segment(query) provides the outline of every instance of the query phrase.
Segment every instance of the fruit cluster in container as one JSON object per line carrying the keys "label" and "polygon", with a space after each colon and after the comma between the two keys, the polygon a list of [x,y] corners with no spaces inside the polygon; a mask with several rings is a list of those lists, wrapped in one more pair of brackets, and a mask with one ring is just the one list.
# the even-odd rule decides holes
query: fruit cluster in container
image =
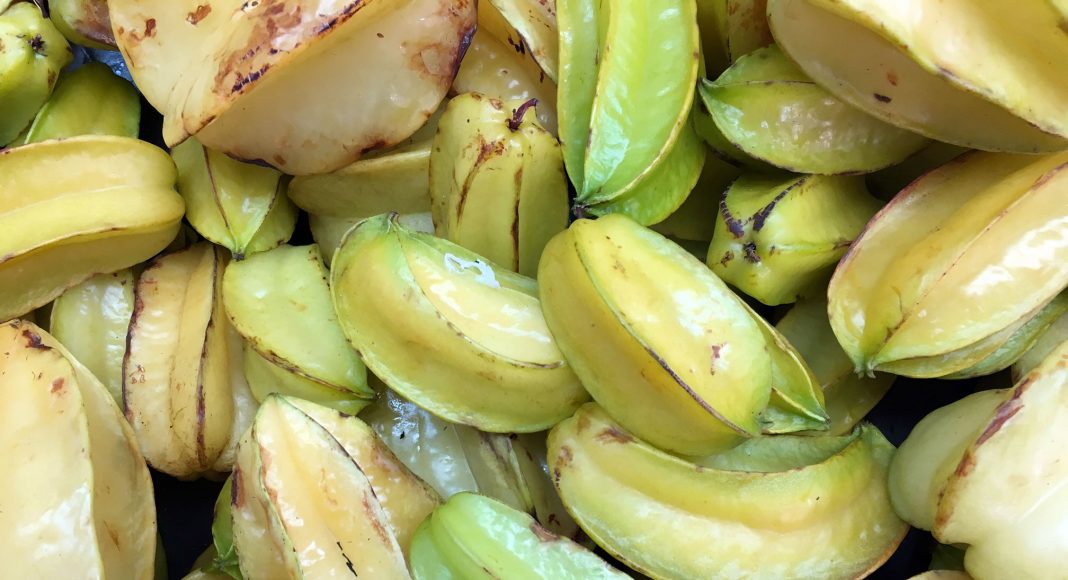
{"label": "fruit cluster in container", "polygon": [[[0,0],[0,577],[16,579],[600,579],[1063,579],[1068,571],[1068,1],[1033,0]],[[205,482],[210,502],[175,503],[173,490]],[[207,514],[199,526],[163,525],[176,512]]]}

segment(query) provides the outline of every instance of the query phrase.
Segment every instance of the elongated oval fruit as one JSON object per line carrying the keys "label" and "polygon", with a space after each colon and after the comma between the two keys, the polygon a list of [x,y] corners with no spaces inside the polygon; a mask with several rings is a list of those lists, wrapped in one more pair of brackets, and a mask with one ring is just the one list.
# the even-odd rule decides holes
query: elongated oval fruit
{"label": "elongated oval fruit", "polygon": [[113,73],[107,65],[97,62],[89,62],[61,76],[50,98],[38,112],[26,135],[25,143],[85,135],[112,135],[137,138],[139,133],[141,106],[136,88],[129,82]]}
{"label": "elongated oval fruit", "polygon": [[566,506],[586,532],[601,547],[640,572],[656,578],[675,579],[732,577],[817,578],[859,578],[880,566],[891,555],[909,528],[892,511],[886,488],[886,469],[895,448],[872,426],[864,424],[846,436],[834,437],[783,436],[755,438],[724,454],[708,457],[694,463],[668,454],[635,437],[592,403],[553,429],[549,438],[549,456],[557,487]]}
{"label": "elongated oval fruit", "polygon": [[115,273],[97,275],[67,290],[52,303],[49,328],[52,335],[58,340],[105,385],[118,404],[122,405],[123,374],[122,367],[126,349],[126,341],[129,324],[134,308],[134,296],[135,276],[131,270],[126,269]]}
{"label": "elongated oval fruit", "polygon": [[109,15],[107,0],[49,0],[49,17],[58,30],[71,42],[84,46],[101,50],[115,50],[116,44]]}
{"label": "elongated oval fruit", "polygon": [[379,391],[377,400],[360,415],[405,465],[447,499],[461,492],[474,492],[491,497],[517,510],[533,515],[543,527],[559,535],[572,538],[578,530],[577,525],[566,512],[552,485],[546,462],[544,433],[510,435],[481,432],[471,427],[444,421],[401,397],[384,386]]}
{"label": "elongated oval fruit", "polygon": [[470,493],[459,493],[435,510],[422,524],[413,539],[410,563],[413,578],[431,580],[470,578],[539,578],[547,580],[566,578],[599,579],[609,578],[616,579],[629,578],[589,551],[568,539],[556,536],[533,520],[530,516],[488,497]]}
{"label": "elongated oval fruit", "polygon": [[707,264],[721,279],[765,304],[777,305],[795,302],[801,293],[827,275],[882,204],[867,193],[863,180],[857,177],[807,175],[803,176],[746,174],[732,183],[720,203],[715,229],[706,259]]}
{"label": "elongated oval fruit", "polygon": [[[246,354],[246,368],[253,372],[253,365],[260,365],[251,382],[261,397],[269,391],[302,396],[324,404],[331,400],[340,409],[354,413],[364,406],[357,399],[372,399],[375,393],[368,387],[366,367],[348,343],[333,308],[326,270],[316,245],[299,247],[285,246],[228,264],[223,283],[223,294],[227,313],[235,328],[256,352]],[[270,378],[284,373],[294,374],[293,380]],[[255,360],[255,354],[263,358],[262,362]]]}
{"label": "elongated oval fruit", "polygon": [[436,234],[524,275],[534,276],[544,246],[552,236],[566,228],[569,213],[567,185],[559,142],[533,118],[530,110],[539,106],[535,101],[503,101],[477,93],[466,93],[452,99],[439,125],[430,160],[430,193]]}
{"label": "elongated oval fruit", "polygon": [[821,294],[798,301],[776,324],[776,328],[796,349],[818,379],[825,398],[825,407],[830,420],[829,435],[835,436],[847,434],[874,408],[888,391],[895,379],[895,375],[887,373],[877,373],[872,377],[857,374],[850,359],[837,342],[829,323],[825,294]]}
{"label": "elongated oval fruit", "polygon": [[9,6],[0,6],[0,101],[3,105],[3,111],[0,117],[0,147],[9,144],[31,123],[42,105],[46,102],[52,92],[61,69],[71,62],[73,55],[68,43],[50,21],[41,15],[41,11],[34,3],[19,2]]}
{"label": "elongated oval fruit", "polygon": [[559,57],[559,39],[555,3],[543,0],[488,0],[515,30],[520,38],[521,45],[514,45],[516,51],[530,53],[546,75],[555,83],[558,77]]}
{"label": "elongated oval fruit", "polygon": [[106,388],[52,337],[31,323],[15,320],[0,324],[0,385],[5,403],[0,409],[0,465],[4,474],[0,479],[0,527],[5,558],[4,574],[20,578],[64,578],[69,576],[149,580],[153,577],[156,536],[156,519],[151,478],[130,429]]}
{"label": "elongated oval fruit", "polygon": [[304,401],[272,394],[264,403],[238,448],[238,462],[233,476],[232,529],[234,546],[239,557],[241,571],[245,578],[306,578],[354,576],[373,578],[409,578],[403,552],[416,527],[438,504],[437,496],[401,464],[365,424],[353,417]]}
{"label": "elongated oval fruit", "polygon": [[697,0],[697,17],[701,38],[702,50],[708,72],[713,78],[721,73],[741,57],[767,45],[772,44],[773,40],[766,16],[767,0]]}
{"label": "elongated oval fruit", "polygon": [[558,97],[560,136],[568,173],[577,191],[576,203],[584,210],[597,215],[621,212],[644,224],[658,223],[680,206],[697,181],[706,154],[693,129],[690,114],[699,71],[700,55],[694,0],[655,0],[644,2],[613,0],[599,3],[589,0],[561,0],[557,5],[560,34],[560,63]]}
{"label": "elongated oval fruit", "polygon": [[292,175],[334,172],[372,150],[387,148],[406,139],[429,117],[448,90],[475,28],[476,4],[473,0],[415,0],[407,2],[355,1],[321,3],[313,1],[206,4],[198,0],[118,0],[108,3],[118,45],[140,90],[164,116],[163,137],[170,147],[195,134],[205,146],[243,160],[260,160]]}
{"label": "elongated oval fruit", "polygon": [[0,151],[0,231],[5,232],[0,242],[0,320],[21,315],[54,299],[64,291],[98,273],[112,272],[141,263],[163,249],[176,236],[185,206],[173,187],[176,177],[174,165],[163,151],[145,142],[122,137],[91,136],[39,143]]}
{"label": "elongated oval fruit", "polygon": [[533,432],[545,429],[571,414],[588,397],[545,326],[534,280],[498,267],[478,255],[448,241],[408,230],[399,224],[394,214],[365,219],[350,230],[334,258],[330,285],[341,326],[371,371],[401,395],[440,417],[491,432]]}
{"label": "elongated oval fruit", "polygon": [[874,0],[768,0],[768,16],[776,41],[815,81],[845,101],[888,123],[943,141],[970,148],[1027,153],[1051,152],[1068,148],[1068,82],[1058,67],[1068,59],[1068,38],[1060,27],[1061,17],[1048,2],[1015,3],[1010,0],[993,0],[979,5],[968,0],[957,0],[930,5],[920,0],[885,2]]}
{"label": "elongated oval fruit", "polygon": [[276,170],[236,161],[219,152],[207,149],[193,137],[172,149],[171,155],[178,169],[178,189],[186,202],[188,222],[206,239],[227,248],[238,257],[272,249],[288,241],[296,225],[297,209],[285,194],[285,181],[281,173]]}
{"label": "elongated oval fruit", "polygon": [[746,154],[770,165],[794,172],[822,174],[867,173],[898,163],[924,146],[928,141],[919,135],[888,124],[839,100],[817,84],[774,44],[740,58],[714,81],[703,80],[699,92],[717,127],[727,141]]}
{"label": "elongated oval fruit", "polygon": [[724,450],[760,433],[763,426],[761,415],[771,400],[793,399],[797,418],[810,417],[812,422],[799,428],[819,429],[825,418],[817,381],[793,348],[699,261],[668,240],[619,214],[592,221],[579,219],[547,245],[539,268],[540,292],[545,319],[565,356],[595,400],[626,427],[658,447],[682,454],[695,455]]}
{"label": "elongated oval fruit", "polygon": [[882,370],[917,377],[939,377],[966,369],[995,352],[1068,285],[1068,232],[1063,225],[1068,221],[1068,153],[1042,157],[974,153],[959,158],[915,181],[875,217],[838,266],[828,291],[832,329],[859,371]]}
{"label": "elongated oval fruit", "polygon": [[[520,3],[539,4],[539,0],[507,0],[495,2],[488,0],[478,4],[478,28],[458,70],[451,91],[457,94],[475,92],[504,101],[525,101],[536,99],[540,105],[535,112],[543,126],[551,133],[555,134],[557,129],[556,95],[557,87],[552,78],[543,71],[534,53],[527,51],[524,37],[498,8],[503,4],[514,21],[521,11],[529,10],[515,5]],[[554,32],[540,25],[540,29]]]}
{"label": "elongated oval fruit", "polygon": [[1068,550],[1068,541],[1062,533],[1068,508],[1068,455],[1056,437],[1051,437],[1051,427],[1068,421],[1068,343],[1062,343],[1037,367],[1010,390],[984,391],[932,412],[918,424],[895,457],[891,469],[890,483],[893,502],[899,513],[914,525],[931,530],[940,542],[967,546],[963,564],[975,578],[1052,578],[1064,571],[1060,559]]}
{"label": "elongated oval fruit", "polygon": [[228,325],[222,303],[222,273],[225,266],[224,257],[210,244],[200,243],[178,252],[157,258],[140,274],[135,291],[135,307],[130,323],[123,369],[123,391],[126,414],[147,460],[156,469],[180,478],[194,478],[210,472],[226,471],[229,467],[216,465],[231,438],[234,415],[234,404],[230,368],[233,363],[227,336]]}

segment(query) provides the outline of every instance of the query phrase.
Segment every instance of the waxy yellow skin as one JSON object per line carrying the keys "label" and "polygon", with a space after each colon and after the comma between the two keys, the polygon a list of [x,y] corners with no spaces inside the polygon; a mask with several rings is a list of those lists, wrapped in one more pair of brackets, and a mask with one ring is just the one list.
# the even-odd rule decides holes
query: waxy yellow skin
{"label": "waxy yellow skin", "polygon": [[861,178],[843,176],[746,174],[734,181],[727,190],[718,208],[715,229],[705,262],[723,280],[764,304],[777,305],[791,303],[825,277],[882,204],[868,194]]}
{"label": "waxy yellow skin", "polygon": [[181,197],[172,189],[176,179],[175,167],[165,152],[143,141],[115,136],[85,136],[33,144],[0,151],[0,231],[5,232],[0,244],[0,319],[12,318],[48,303],[64,291],[98,273],[113,272],[143,262],[167,246],[177,234],[184,207]]}
{"label": "waxy yellow skin", "polygon": [[544,246],[552,236],[566,228],[569,214],[567,184],[559,142],[535,118],[534,111],[542,105],[520,100],[503,101],[478,93],[466,93],[452,99],[440,121],[430,160],[430,193],[436,234],[526,276],[534,276]]}
{"label": "waxy yellow skin", "polygon": [[966,369],[994,353],[1068,284],[1068,244],[1063,223],[1068,217],[1068,152],[1042,157],[1003,154],[975,153],[958,158],[912,183],[875,217],[839,264],[828,290],[832,328],[859,371],[881,370],[918,377],[939,377]]}
{"label": "waxy yellow skin", "polygon": [[122,365],[126,350],[126,340],[129,324],[134,308],[134,289],[136,277],[130,269],[108,274],[97,275],[65,292],[52,303],[49,331],[103,382],[118,404],[122,405],[122,392],[123,378]]}
{"label": "waxy yellow skin", "polygon": [[38,110],[48,99],[53,90],[61,69],[71,62],[73,55],[67,42],[35,4],[28,2],[18,2],[9,6],[5,3],[0,3],[0,100],[3,104],[3,111],[0,117],[0,146],[9,145],[33,120]]}
{"label": "waxy yellow skin", "polygon": [[[689,456],[726,450],[770,427],[779,432],[807,428],[819,429],[825,419],[817,381],[785,340],[753,312],[706,267],[680,247],[620,214],[594,220],[578,220],[548,243],[539,268],[540,293],[547,323],[572,367],[594,399],[627,428],[660,448]],[[769,405],[782,413],[770,425],[762,414]],[[791,417],[810,417],[812,425],[787,427]]]}
{"label": "waxy yellow skin", "polygon": [[[452,95],[475,92],[504,101],[525,101],[536,98],[540,106],[535,111],[542,126],[552,134],[557,132],[557,87],[552,77],[544,72],[534,53],[525,51],[526,42],[522,34],[498,7],[506,8],[513,20],[518,21],[519,15],[532,11],[517,4],[539,4],[538,0],[487,0],[478,4],[478,27],[465,54],[451,88]],[[553,18],[554,29],[546,29],[545,24],[531,26],[527,24],[527,31],[535,26],[539,34],[555,33],[555,18]]]}
{"label": "waxy yellow skin", "polygon": [[846,102],[889,123],[941,141],[983,150],[1028,153],[1052,152],[1068,148],[1068,79],[1059,72],[1068,55],[1068,38],[1061,29],[1062,17],[1051,2],[990,1],[979,4],[966,0],[930,3],[920,0],[885,2],[878,0],[768,0],[768,16],[773,34],[780,45],[814,80]]}
{"label": "waxy yellow skin", "polygon": [[112,135],[137,138],[140,130],[141,106],[136,88],[129,82],[113,73],[107,65],[97,62],[89,62],[60,76],[52,95],[37,113],[25,136],[24,143],[28,143],[84,135]]}
{"label": "waxy yellow skin", "polygon": [[234,430],[235,405],[230,366],[238,361],[232,351],[228,325],[222,303],[222,276],[226,261],[220,250],[206,243],[200,243],[156,259],[140,274],[135,290],[135,304],[127,337],[127,348],[123,362],[123,397],[125,411],[147,460],[153,467],[176,477],[190,479],[215,472],[225,472],[232,466],[233,456],[224,457],[224,453],[240,433]]}
{"label": "waxy yellow skin", "polygon": [[51,336],[29,322],[13,320],[0,324],[0,384],[6,403],[0,411],[0,465],[8,475],[0,479],[0,524],[5,575],[21,578],[65,578],[73,574],[86,578],[148,580],[153,578],[156,540],[156,518],[151,479],[132,432],[106,388]]}
{"label": "waxy yellow skin", "polygon": [[179,172],[178,189],[186,203],[188,221],[203,237],[228,249],[239,257],[272,249],[288,241],[293,232],[297,218],[297,209],[285,194],[285,180],[279,171],[237,161],[217,151],[207,149],[193,137],[171,149],[171,153]]}
{"label": "waxy yellow skin", "polygon": [[332,406],[354,415],[373,397],[373,391],[368,387],[366,367],[348,343],[334,311],[326,271],[318,247],[314,245],[299,247],[286,245],[228,264],[223,281],[223,293],[227,314],[252,351],[245,354],[245,366],[253,391],[261,401],[268,392],[282,392]]}
{"label": "waxy yellow skin", "polygon": [[207,147],[244,160],[260,160],[288,174],[301,175],[330,172],[348,165],[369,151],[387,148],[408,138],[431,115],[450,86],[457,67],[475,29],[476,3],[471,0],[415,0],[404,3],[343,0],[245,3],[239,0],[153,0],[117,0],[109,2],[110,16],[117,43],[141,92],[164,116],[163,137],[171,147],[194,135]]}
{"label": "waxy yellow skin", "polygon": [[356,418],[304,401],[273,395],[266,400],[239,446],[231,508],[233,539],[243,575],[247,578],[316,578],[356,574],[374,578],[408,578],[404,552],[416,527],[440,502],[435,493],[403,466],[365,424]]}
{"label": "waxy yellow skin", "polygon": [[736,150],[762,163],[792,172],[828,175],[866,173],[896,164],[924,146],[928,141],[921,136],[886,123],[839,100],[817,84],[773,43],[742,57],[714,81],[703,80],[699,89],[700,96],[710,113],[716,128],[731,145],[726,152],[729,156]]}
{"label": "waxy yellow skin", "polygon": [[1063,424],[1068,416],[1068,343],[1062,343],[1012,389],[980,392],[931,413],[920,422],[902,446],[891,467],[891,493],[896,510],[913,525],[931,530],[939,542],[967,545],[964,561],[968,573],[978,580],[1009,577],[1028,578],[1052,578],[1064,572],[1059,558],[1068,548],[1068,542],[1060,532],[1068,499],[1068,460],[1064,449],[1050,434],[1051,426]]}
{"label": "waxy yellow skin", "polygon": [[492,432],[533,432],[544,430],[571,414],[588,397],[546,327],[534,280],[508,271],[449,241],[410,231],[400,225],[395,215],[383,215],[365,220],[349,231],[334,257],[330,284],[339,321],[347,337],[372,372],[400,394],[442,418]]}
{"label": "waxy yellow skin", "polygon": [[594,404],[588,404],[550,432],[549,455],[556,485],[566,506],[589,536],[610,553],[642,573],[656,579],[722,578],[859,578],[879,567],[894,551],[909,527],[893,513],[886,489],[886,470],[894,449],[873,426],[863,425],[844,437],[818,437],[789,436],[752,439],[732,451],[691,462],[666,453],[635,437]]}

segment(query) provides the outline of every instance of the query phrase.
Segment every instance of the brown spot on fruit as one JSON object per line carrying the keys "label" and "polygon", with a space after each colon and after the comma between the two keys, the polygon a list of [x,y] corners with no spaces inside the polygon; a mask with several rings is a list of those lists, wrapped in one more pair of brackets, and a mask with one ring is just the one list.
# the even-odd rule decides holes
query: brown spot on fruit
{"label": "brown spot on fruit", "polygon": [[186,19],[189,23],[195,26],[212,12],[212,8],[210,4],[200,4],[193,11],[188,13]]}
{"label": "brown spot on fruit", "polygon": [[362,503],[364,510],[376,533],[385,544],[390,544],[390,539],[389,533],[385,528],[374,510],[373,498],[369,493],[364,495]]}
{"label": "brown spot on fruit", "polygon": [[892,100],[892,98],[888,96],[877,93],[872,94],[876,100],[882,103],[890,103]]}
{"label": "brown spot on fruit", "polygon": [[710,344],[711,356],[711,360],[710,371],[713,376],[716,372],[716,366],[717,362],[721,357],[721,351],[724,345],[720,344]]}
{"label": "brown spot on fruit", "polygon": [[142,39],[146,38],[150,38],[155,36],[157,23],[154,18],[148,18],[145,22],[145,27]]}
{"label": "brown spot on fruit", "polygon": [[615,426],[611,426],[600,432],[596,437],[600,441],[606,443],[611,443],[626,444],[633,441],[633,437]]}
{"label": "brown spot on fruit", "polygon": [[43,345],[41,336],[27,329],[22,331],[21,335],[26,339],[28,348],[40,350],[51,350],[49,346]]}
{"label": "brown spot on fruit", "polygon": [[65,378],[60,377],[53,380],[51,384],[50,392],[53,394],[63,394],[65,387]]}
{"label": "brown spot on fruit", "polygon": [[1025,380],[1018,385],[1010,398],[997,407],[995,411],[994,417],[977,439],[975,445],[976,448],[982,445],[993,436],[1014,416],[1024,407],[1020,399],[1022,395],[1032,382],[1031,376],[1028,376]]}
{"label": "brown spot on fruit", "polygon": [[232,476],[231,495],[230,501],[232,506],[238,508],[243,507],[245,499],[243,486],[242,485],[243,472],[239,467],[235,466]]}
{"label": "brown spot on fruit", "polygon": [[749,242],[743,245],[744,258],[747,262],[755,264],[761,261],[757,251],[755,243]]}
{"label": "brown spot on fruit", "polygon": [[893,86],[898,86],[898,77],[896,73],[892,71],[886,72],[886,78],[889,83]]}
{"label": "brown spot on fruit", "polygon": [[534,533],[538,540],[543,543],[549,543],[557,541],[558,537],[544,528],[536,522],[534,522],[529,526],[530,530]]}

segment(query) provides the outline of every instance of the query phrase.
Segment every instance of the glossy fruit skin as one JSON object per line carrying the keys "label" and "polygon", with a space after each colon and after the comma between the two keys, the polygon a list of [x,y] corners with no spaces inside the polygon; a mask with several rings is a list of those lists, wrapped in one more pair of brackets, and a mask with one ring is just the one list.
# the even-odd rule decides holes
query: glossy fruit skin
{"label": "glossy fruit skin", "polygon": [[792,175],[762,175],[749,173],[731,183],[719,205],[715,231],[707,253],[706,264],[723,280],[764,304],[779,305],[794,302],[824,279],[882,204],[868,194],[861,178],[848,176]]}
{"label": "glossy fruit skin", "polygon": [[681,205],[699,177],[705,154],[693,128],[691,110],[700,69],[700,53],[694,0],[658,0],[639,4],[615,0],[598,4],[590,0],[564,0],[557,5],[561,35],[558,98],[560,135],[567,172],[577,192],[576,202],[580,212],[595,215],[623,213],[646,225],[661,221]]}
{"label": "glossy fruit skin", "polygon": [[272,249],[287,242],[292,235],[297,219],[297,209],[286,195],[286,180],[280,172],[271,168],[239,162],[221,153],[206,148],[193,137],[172,148],[171,154],[179,172],[178,189],[186,203],[188,221],[204,238],[228,249],[238,258]]}
{"label": "glossy fruit skin", "polygon": [[384,215],[364,220],[348,232],[333,260],[330,283],[338,318],[347,337],[372,372],[400,394],[442,418],[492,432],[534,432],[544,430],[572,413],[588,397],[546,328],[534,280],[512,272],[446,240],[415,232],[401,226],[396,215]]}
{"label": "glossy fruit skin", "polygon": [[542,250],[551,237],[566,228],[569,214],[567,184],[559,142],[535,119],[534,110],[541,106],[535,101],[503,101],[477,93],[466,93],[451,100],[439,124],[430,161],[430,193],[436,234],[526,276],[534,276]]}
{"label": "glossy fruit skin", "polygon": [[[816,83],[776,45],[772,44],[742,57],[714,81],[703,80],[699,89],[700,96],[717,129],[731,146],[723,153],[730,156],[739,152],[761,163],[798,173],[830,175],[867,173],[899,163],[928,143],[924,137],[883,122],[839,100]],[[719,144],[714,140],[709,142],[714,148]]]}
{"label": "glossy fruit skin", "polygon": [[[1062,17],[1050,2],[1030,2],[1023,6],[1009,0],[990,1],[979,7],[965,0],[930,5],[918,0],[888,3],[871,0],[768,0],[768,19],[777,42],[813,79],[843,101],[893,125],[939,140],[968,148],[1019,153],[1050,153],[1068,147],[1067,80],[1053,71],[1068,57],[1068,42],[1061,28]],[[979,36],[967,33],[980,28],[987,32]]]}
{"label": "glossy fruit skin", "polygon": [[1054,299],[1068,281],[1068,269],[1061,254],[1066,251],[1061,223],[1068,210],[1063,193],[1068,190],[1068,153],[1043,156],[973,153],[961,157],[925,175],[905,189],[873,219],[838,266],[828,289],[831,321],[835,334],[859,371],[881,370],[917,377],[938,377],[965,370],[993,354]]}
{"label": "glossy fruit skin", "polygon": [[49,4],[49,17],[58,30],[71,42],[84,46],[101,50],[116,50],[116,43],[112,29],[106,0],[51,0]]}
{"label": "glossy fruit skin", "polygon": [[670,455],[635,437],[594,404],[588,404],[552,430],[549,440],[549,455],[556,485],[566,506],[589,536],[603,548],[638,571],[655,578],[860,578],[881,565],[893,552],[909,528],[892,511],[886,488],[886,470],[894,449],[873,426],[863,425],[844,437],[781,436],[752,439],[732,451],[692,461]]}
{"label": "glossy fruit skin", "polygon": [[115,75],[104,63],[89,62],[61,75],[49,100],[41,107],[25,135],[17,143],[22,144],[83,135],[111,135],[134,138],[139,136],[141,107],[137,90],[131,83]]}
{"label": "glossy fruit skin", "polygon": [[1064,450],[1049,434],[1050,426],[1060,424],[1068,414],[1068,343],[1062,343],[1011,389],[981,391],[931,413],[917,425],[890,466],[890,493],[897,513],[914,525],[931,531],[940,542],[965,545],[964,568],[978,580],[1007,577],[1040,578],[1055,576],[1062,571],[1058,558],[1068,547],[1059,532],[1068,499],[1064,484],[1068,479]]}
{"label": "glossy fruit skin", "polygon": [[[171,147],[194,135],[206,146],[242,160],[261,161],[292,175],[326,173],[348,165],[369,151],[387,148],[408,138],[430,116],[446,93],[475,28],[476,2],[469,0],[418,0],[401,4],[379,2],[341,2],[323,6],[307,0],[284,5],[262,3],[245,6],[241,18],[231,19],[232,7],[190,0],[180,2],[117,0],[108,4],[116,41],[142,94],[164,115],[163,137]],[[164,60],[180,65],[159,68],[152,64]],[[363,66],[352,67],[353,58],[363,61]],[[359,95],[359,106],[353,107],[353,95]]]}
{"label": "glossy fruit skin", "polygon": [[453,578],[542,578],[546,580],[560,578],[621,579],[630,577],[618,571],[589,551],[568,539],[558,537],[542,527],[528,515],[490,498],[472,493],[459,493],[437,508],[422,524],[413,538],[410,566],[414,578],[430,580]]}
{"label": "glossy fruit skin", "polygon": [[41,106],[45,104],[53,90],[61,69],[71,62],[73,55],[68,43],[51,22],[42,16],[40,9],[30,2],[17,2],[0,11],[0,100],[4,105],[0,118],[0,146],[10,144],[31,123]]}
{"label": "glossy fruit skin", "polygon": [[177,173],[165,152],[143,141],[116,136],[84,136],[32,144],[0,151],[0,228],[5,234],[0,245],[0,318],[6,319],[26,313],[51,301],[65,290],[97,274],[117,271],[143,262],[167,246],[175,238],[185,208],[181,198],[173,189]]}
{"label": "glossy fruit skin", "polygon": [[595,400],[627,428],[657,446],[686,456],[726,450],[766,429],[783,432],[827,427],[818,382],[793,348],[705,266],[681,248],[623,215],[613,215],[595,220],[578,220],[549,243],[541,260],[538,279],[545,319],[569,362]]}
{"label": "glossy fruit skin", "polygon": [[0,414],[0,441],[3,447],[0,462],[7,476],[0,478],[0,526],[6,559],[4,572],[22,578],[67,578],[73,569],[87,577],[146,580],[153,578],[156,541],[156,516],[151,477],[131,430],[106,388],[54,338],[30,322],[12,320],[0,324],[0,385],[6,401]]}
{"label": "glossy fruit skin", "polygon": [[[366,424],[354,417],[299,399],[273,394],[266,399],[239,445],[231,501],[232,536],[244,578],[300,578],[347,574],[351,568],[375,578],[409,578],[404,557],[417,526],[439,503],[438,495],[404,467]],[[312,558],[298,556],[317,546],[328,546]],[[309,468],[323,478],[306,478],[303,471]]]}

